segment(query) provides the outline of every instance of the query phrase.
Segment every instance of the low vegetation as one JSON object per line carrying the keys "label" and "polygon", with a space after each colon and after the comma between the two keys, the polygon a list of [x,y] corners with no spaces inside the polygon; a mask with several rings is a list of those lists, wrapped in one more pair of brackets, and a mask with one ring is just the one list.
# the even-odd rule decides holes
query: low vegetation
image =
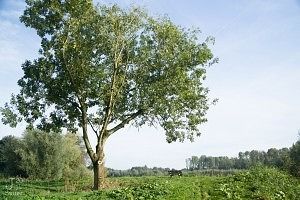
{"label": "low vegetation", "polygon": [[216,191],[215,196],[219,196],[228,199],[260,199],[264,200],[271,199],[300,199],[300,187],[299,180],[292,177],[288,174],[282,172],[274,168],[269,168],[257,167],[252,169],[249,171],[245,171],[241,173],[228,177],[218,184]]}
{"label": "low vegetation", "polygon": [[297,200],[300,196],[300,180],[274,168],[258,167],[235,174],[226,176],[186,176],[186,173],[181,177],[155,176],[107,178],[106,188],[96,191],[91,191],[90,180],[84,179],[73,183],[70,188],[66,188],[63,181],[29,181],[25,179],[8,179],[0,181],[0,199],[96,199],[117,199],[121,200],[144,199],[170,199],[174,200],[191,199],[264,199],[278,199]]}

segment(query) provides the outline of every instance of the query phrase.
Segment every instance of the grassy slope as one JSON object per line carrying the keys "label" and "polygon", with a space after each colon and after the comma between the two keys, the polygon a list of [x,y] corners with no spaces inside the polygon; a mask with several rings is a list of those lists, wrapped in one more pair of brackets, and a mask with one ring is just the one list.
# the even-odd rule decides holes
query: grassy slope
{"label": "grassy slope", "polygon": [[[6,180],[0,181],[0,199],[118,199],[122,200],[129,199],[153,199],[157,200],[162,199],[180,200],[201,199],[268,199],[300,199],[300,186],[299,181],[283,173],[273,169],[263,168],[257,168],[250,171],[246,171],[233,176],[223,177],[194,176],[188,177],[134,177],[112,178],[108,179],[108,188],[100,191],[94,192],[89,189],[89,184],[91,180],[83,180],[79,182],[74,182],[66,188],[63,182],[58,181],[54,182],[32,181],[19,182]],[[65,189],[73,191],[74,192],[66,192]]]}

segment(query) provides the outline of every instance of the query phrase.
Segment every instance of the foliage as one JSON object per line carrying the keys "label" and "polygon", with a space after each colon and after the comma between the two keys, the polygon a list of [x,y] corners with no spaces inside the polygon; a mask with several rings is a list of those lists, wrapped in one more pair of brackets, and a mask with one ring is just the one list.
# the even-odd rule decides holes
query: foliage
{"label": "foliage", "polygon": [[[199,31],[186,29],[176,26],[167,18],[158,19],[148,16],[146,12],[139,8],[122,9],[115,5],[94,7],[92,0],[68,0],[62,1],[56,0],[50,1],[42,0],[36,1],[26,0],[27,6],[20,20],[28,27],[34,28],[41,39],[41,47],[38,58],[31,61],[25,61],[22,67],[24,75],[18,82],[20,93],[12,96],[10,103],[1,109],[3,123],[14,126],[23,118],[31,127],[35,126],[40,129],[57,132],[63,127],[75,131],[78,127],[82,128],[83,138],[89,155],[94,166],[95,178],[100,178],[101,171],[104,167],[104,144],[108,137],[129,123],[139,126],[147,124],[151,126],[158,125],[165,129],[167,142],[181,141],[188,139],[193,141],[194,137],[200,135],[199,125],[207,121],[205,116],[210,104],[208,97],[208,89],[203,85],[203,81],[206,77],[206,66],[218,61],[213,56],[208,46],[209,40],[200,43],[197,36]],[[88,136],[88,125],[97,137],[96,153],[91,146]]]}
{"label": "foliage", "polygon": [[[0,182],[0,197],[12,199],[17,197],[8,195],[18,194],[18,199],[92,199],[120,199],[118,200],[128,199],[194,199],[200,195],[206,196],[209,189],[215,181],[213,177],[209,178],[195,177],[188,177],[174,178],[170,179],[169,177],[136,177],[134,178],[124,177],[122,178],[117,178],[108,179],[117,184],[113,188],[105,189],[98,191],[91,192],[90,190],[83,189],[82,185],[87,185],[87,182],[82,182],[78,185],[82,188],[78,188],[73,192],[64,192],[62,183],[52,181],[50,182],[45,182],[27,181],[12,187],[8,192],[4,184],[5,182]],[[198,191],[200,187],[203,191]],[[17,191],[20,193],[15,193]]]}
{"label": "foliage", "polygon": [[[105,197],[111,199],[126,200],[130,200],[135,199],[140,200],[149,199],[155,200],[160,199],[169,192],[164,185],[163,185],[156,183],[146,183],[136,186],[131,186],[123,188],[111,190],[105,192],[107,197]],[[96,193],[90,196],[87,196],[88,199],[93,199],[93,195],[97,200],[100,196]]]}
{"label": "foliage", "polygon": [[88,185],[88,180],[82,179],[73,192],[65,192],[63,182],[59,181],[31,181],[22,179],[13,183],[7,180],[0,181],[0,199],[73,199],[121,199],[170,199],[174,200],[191,199],[210,199],[214,200],[225,199],[278,199],[295,200],[299,199],[300,193],[300,181],[284,173],[272,168],[263,168],[259,167],[239,173],[232,176],[221,177],[211,176],[197,176],[169,177],[165,176],[161,177],[154,176],[150,177],[136,177],[108,178],[111,183],[111,187],[97,191],[91,191]]}
{"label": "foliage", "polygon": [[81,148],[80,147],[80,142],[79,138],[76,134],[68,133],[64,135],[61,147],[60,147],[62,151],[62,155],[61,155],[63,159],[62,162],[63,162],[62,177],[64,181],[66,191],[67,190],[74,190],[75,185],[78,184],[78,180],[79,180],[85,177],[91,176],[90,172],[85,165],[85,160],[84,155],[87,153]]}
{"label": "foliage", "polygon": [[[132,177],[151,176],[167,176],[169,175],[168,171],[172,169],[168,168],[164,168],[156,167],[150,168],[146,166],[143,167],[133,167],[129,169],[125,170],[117,170],[109,168],[107,169],[109,178],[110,177]],[[182,169],[181,171],[183,172],[184,176],[224,176],[234,174],[239,172],[242,170],[231,169],[233,170],[220,170],[216,169],[196,170],[192,170]]]}
{"label": "foliage", "polygon": [[22,141],[23,143],[22,148],[18,151],[22,159],[22,167],[28,174],[31,178],[46,179],[51,179],[60,178],[62,175],[62,170],[64,165],[63,160],[64,158],[62,154],[62,135],[58,133],[54,132],[50,132],[50,133],[37,130],[31,130],[27,129],[24,134]]}
{"label": "foliage", "polygon": [[168,173],[169,168],[163,168],[157,167],[149,168],[146,166],[142,166],[144,167],[132,167],[131,169],[125,170],[117,170],[109,168],[107,169],[109,178],[110,177],[114,177],[131,176],[158,176],[167,175]]}
{"label": "foliage", "polygon": [[[276,167],[284,170],[288,170],[290,166],[291,160],[294,159],[290,154],[290,149],[286,148],[279,149],[271,148],[266,152],[264,151],[259,151],[255,150],[243,152],[239,152],[238,157],[231,158],[224,156],[215,157],[203,155],[199,156],[201,157],[193,156],[190,158],[186,159],[186,166],[188,170],[198,170],[217,169],[221,170],[240,169],[248,169],[254,166],[261,165],[272,167]],[[298,155],[297,153],[292,155]]]}
{"label": "foliage", "polygon": [[273,168],[267,168],[257,167],[250,170],[232,176],[224,179],[217,187],[215,195],[225,198],[230,199],[288,199],[290,200],[297,199],[300,197],[300,187],[299,180],[293,178],[289,175],[277,170]]}
{"label": "foliage", "polygon": [[[40,57],[32,61],[26,61],[22,66],[25,75],[17,82],[21,88],[20,94],[12,97],[11,105],[15,106],[20,115],[30,124],[34,123],[37,119],[41,119],[39,127],[46,129],[56,129],[62,127],[73,128],[77,125],[84,125],[82,120],[83,110],[89,114],[90,122],[95,122],[104,125],[104,119],[99,122],[99,118],[108,115],[107,108],[111,112],[109,119],[110,125],[122,121],[136,112],[137,124],[143,124],[147,121],[152,122],[157,121],[166,131],[168,141],[182,140],[186,138],[190,139],[199,134],[197,125],[205,121],[204,114],[208,108],[207,89],[201,84],[206,72],[204,67],[213,57],[211,52],[206,42],[198,44],[197,31],[189,31],[176,26],[168,18],[158,19],[151,18],[139,8],[124,10],[115,5],[111,7],[101,6],[97,9],[92,5],[92,1],[26,1],[28,6],[21,17],[21,21],[26,25],[36,30],[41,39]],[[16,116],[7,115],[10,107],[8,104],[3,110],[4,123],[11,123]],[[51,105],[55,106],[48,117],[46,111]]]}
{"label": "foliage", "polygon": [[207,169],[203,170],[204,169],[200,170],[183,170],[184,175],[187,176],[227,176],[239,173],[240,172],[244,170],[236,169],[225,170],[215,169]]}
{"label": "foliage", "polygon": [[255,166],[262,166],[275,167],[284,171],[289,172],[294,176],[300,177],[300,140],[299,140],[289,148],[284,148],[280,149],[270,148],[267,152],[263,151],[257,151],[255,150],[243,152],[239,152],[238,157],[229,158],[227,157],[215,157],[202,155],[201,157],[193,156],[190,158],[186,159],[186,164],[187,170],[192,171],[196,171],[195,174],[200,174],[204,172],[212,172],[217,169],[218,170],[233,170],[248,169]]}
{"label": "foliage", "polygon": [[300,177],[300,140],[299,140],[294,144],[293,145],[290,150],[290,155],[291,161],[290,172],[294,175],[298,177]]}
{"label": "foliage", "polygon": [[13,136],[9,135],[4,137],[0,140],[0,175],[1,173],[7,176],[18,176],[25,177],[27,176],[26,172],[22,169],[21,164],[21,157],[18,152],[18,151],[21,147],[21,140]]}
{"label": "foliage", "polygon": [[86,167],[84,157],[86,153],[82,148],[82,142],[76,134],[68,133],[64,135],[59,133],[51,132],[49,133],[34,129],[35,130],[26,130],[22,138],[19,139],[12,136],[7,136],[0,140],[0,172],[8,176],[17,176],[26,177],[28,176],[32,179],[58,179],[63,178],[67,183],[79,180],[83,177],[89,176],[90,172]]}

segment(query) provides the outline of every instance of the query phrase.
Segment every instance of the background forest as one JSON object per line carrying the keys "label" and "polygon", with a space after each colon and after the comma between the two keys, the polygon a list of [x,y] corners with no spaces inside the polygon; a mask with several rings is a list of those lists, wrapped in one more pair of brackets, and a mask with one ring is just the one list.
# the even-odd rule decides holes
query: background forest
{"label": "background forest", "polygon": [[[70,133],[64,134],[52,132],[43,132],[39,130],[27,130],[20,139],[11,135],[3,137],[0,141],[0,172],[2,176],[15,177],[28,177],[32,179],[79,179],[91,174],[92,167],[89,162],[82,140],[75,134]],[[204,155],[191,157],[186,159],[186,168],[182,170],[187,174],[230,174],[236,170],[246,170],[256,166],[260,166],[273,167],[288,172],[297,177],[300,177],[300,139],[290,147],[279,149],[271,148],[266,151],[253,150],[244,152],[239,152],[238,156],[230,158],[226,156],[220,156],[216,157]],[[146,166],[137,166],[126,170],[122,170],[107,168],[107,175],[112,177],[131,176],[156,176],[167,175],[170,168],[166,168],[156,167],[150,168]]]}

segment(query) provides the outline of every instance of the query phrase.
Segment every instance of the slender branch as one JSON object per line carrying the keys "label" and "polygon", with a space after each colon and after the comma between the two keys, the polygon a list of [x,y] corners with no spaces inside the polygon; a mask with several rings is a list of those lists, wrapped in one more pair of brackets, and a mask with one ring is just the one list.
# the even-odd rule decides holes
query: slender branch
{"label": "slender branch", "polygon": [[[100,137],[98,138],[98,142],[100,142],[104,136],[104,134],[108,125],[114,105],[115,92],[115,88],[117,76],[118,67],[119,61],[121,55],[121,51],[122,51],[124,47],[122,47],[119,53],[116,51],[115,50],[114,57],[114,62],[115,60],[113,67],[113,74],[111,82],[110,93],[110,95],[109,100],[107,104],[104,118],[101,131],[100,132]],[[116,49],[117,49],[119,45],[118,43],[118,39],[117,37]]]}
{"label": "slender branch", "polygon": [[87,128],[88,119],[87,116],[86,109],[81,101],[80,102],[81,106],[82,104],[82,110],[81,108],[82,114],[82,125],[83,135],[83,139],[87,149],[87,151],[90,157],[93,162],[97,160],[98,159],[96,154],[94,152],[92,148],[88,137]]}
{"label": "slender branch", "polygon": [[89,119],[88,117],[88,122],[90,125],[95,134],[96,134],[97,138],[99,138],[98,132],[94,127],[92,123]]}
{"label": "slender branch", "polygon": [[100,142],[100,141],[103,137],[104,133],[106,130],[109,120],[112,110],[113,98],[114,94],[113,96],[114,91],[116,75],[116,70],[114,70],[114,74],[113,74],[111,86],[110,91],[110,97],[106,107],[106,109],[103,122],[102,128],[100,132],[100,137],[98,138],[98,142]]}
{"label": "slender branch", "polygon": [[109,130],[108,131],[108,136],[109,136],[115,132],[122,128],[131,121],[143,113],[143,110],[139,109],[141,110],[139,110],[136,112],[132,114],[120,123],[113,128]]}

